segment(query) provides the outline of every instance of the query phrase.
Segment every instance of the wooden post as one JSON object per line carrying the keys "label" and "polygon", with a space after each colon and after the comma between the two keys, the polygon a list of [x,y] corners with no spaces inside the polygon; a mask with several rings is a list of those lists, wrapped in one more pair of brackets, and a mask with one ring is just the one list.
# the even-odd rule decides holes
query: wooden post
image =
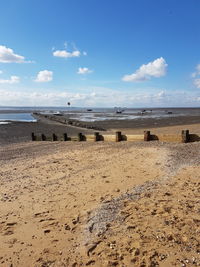
{"label": "wooden post", "polygon": [[144,141],[150,141],[150,131],[144,131]]}
{"label": "wooden post", "polygon": [[64,133],[63,135],[64,141],[67,141],[68,137],[67,138],[67,133]]}
{"label": "wooden post", "polygon": [[99,132],[95,132],[94,135],[94,139],[95,143],[96,141],[100,141],[100,137]]}
{"label": "wooden post", "polygon": [[117,131],[116,134],[116,142],[120,142],[122,140],[122,136],[120,131]]}
{"label": "wooden post", "polygon": [[182,139],[182,143],[188,143],[189,141],[189,130],[182,130],[182,135],[181,133]]}
{"label": "wooden post", "polygon": [[78,133],[78,140],[79,142],[83,141],[83,134],[82,133]]}
{"label": "wooden post", "polygon": [[32,141],[36,141],[36,137],[34,133],[32,132],[31,136],[32,140]]}
{"label": "wooden post", "polygon": [[57,141],[57,137],[55,133],[53,133],[52,136],[52,141]]}
{"label": "wooden post", "polygon": [[46,136],[43,134],[41,134],[41,139],[42,141],[46,141]]}

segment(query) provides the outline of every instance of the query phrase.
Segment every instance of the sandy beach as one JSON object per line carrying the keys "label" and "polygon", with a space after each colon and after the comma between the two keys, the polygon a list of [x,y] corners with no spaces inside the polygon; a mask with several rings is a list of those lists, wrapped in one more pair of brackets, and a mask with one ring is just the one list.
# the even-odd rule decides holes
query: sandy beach
{"label": "sandy beach", "polygon": [[[51,135],[55,133],[61,135],[66,132],[70,136],[74,136],[81,132],[85,134],[92,134],[96,130],[71,126],[50,120],[44,117],[38,117],[38,122],[14,122],[0,126],[0,183],[1,187],[0,204],[0,242],[1,246],[0,255],[0,265],[4,267],[33,266],[39,267],[54,266],[124,266],[136,266],[141,267],[150,266],[200,266],[199,213],[200,143],[174,144],[155,141],[147,142],[80,142],[31,142],[31,133]],[[144,130],[149,130],[154,134],[180,134],[183,129],[189,129],[191,133],[200,134],[200,125],[197,117],[193,118],[174,118],[139,120],[109,121],[89,123],[96,126],[104,127],[107,134],[112,134],[119,130],[127,134],[143,134]]]}
{"label": "sandy beach", "polygon": [[0,208],[1,212],[0,217],[0,265],[4,267],[11,266],[139,266],[200,266],[199,213],[200,143],[178,144],[165,144],[160,142],[136,143],[107,143],[37,142],[22,142],[15,144],[5,144],[0,149],[0,181],[1,185]]}

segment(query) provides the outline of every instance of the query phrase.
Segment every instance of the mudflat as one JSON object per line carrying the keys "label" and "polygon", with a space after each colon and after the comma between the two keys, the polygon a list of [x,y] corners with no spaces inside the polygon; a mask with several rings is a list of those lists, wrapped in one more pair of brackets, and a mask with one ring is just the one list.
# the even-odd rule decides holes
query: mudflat
{"label": "mudflat", "polygon": [[[183,129],[189,129],[191,133],[196,134],[200,134],[200,116],[181,116],[177,117],[163,118],[157,119],[149,118],[130,120],[110,120],[91,122],[85,122],[82,124],[94,126],[106,129],[102,134],[112,134],[117,131],[121,131],[125,134],[140,134],[144,132],[144,130],[151,130],[151,132],[155,134],[159,133],[180,134]],[[60,136],[67,132],[68,136],[76,136],[80,131],[84,134],[93,134],[96,130],[89,129],[78,127],[71,126],[50,120],[43,117],[39,117],[35,116],[38,120],[37,122],[13,122],[9,124],[0,124],[0,145],[22,142],[31,141],[31,133],[33,132],[38,135],[44,134],[50,136],[54,133]]]}
{"label": "mudflat", "polygon": [[74,136],[81,132],[84,134],[88,134],[93,132],[93,131],[81,128],[75,127],[67,126],[63,124],[46,120],[45,121],[44,119],[37,122],[13,122],[9,124],[1,125],[0,126],[0,143],[1,145],[8,144],[24,142],[30,141],[31,139],[31,133],[33,132],[38,135],[41,135],[42,133],[46,135],[52,136],[53,132],[60,136],[66,133],[70,136]]}
{"label": "mudflat", "polygon": [[0,183],[1,187],[0,204],[0,266],[6,266],[135,266],[199,266],[200,247],[199,230],[200,222],[199,211],[200,183],[200,143],[178,144],[167,144],[155,142],[130,143],[126,142],[117,143],[103,142],[91,143],[53,142],[29,142],[13,144],[4,144],[0,149]]}

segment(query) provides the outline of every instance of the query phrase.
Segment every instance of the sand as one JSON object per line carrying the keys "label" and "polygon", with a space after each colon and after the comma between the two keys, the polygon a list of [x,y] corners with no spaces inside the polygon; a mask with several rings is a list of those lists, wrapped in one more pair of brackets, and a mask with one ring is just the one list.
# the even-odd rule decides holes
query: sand
{"label": "sand", "polygon": [[[39,118],[41,119],[37,122],[13,122],[10,124],[0,125],[0,146],[14,143],[29,142],[31,139],[31,133],[33,132],[40,137],[42,133],[50,137],[54,133],[59,136],[63,136],[63,133],[67,133],[69,137],[77,136],[80,131],[84,134],[93,134],[96,130],[89,129],[71,126],[60,123],[43,118]],[[171,125],[172,121],[169,119],[165,119],[158,121],[159,120],[147,119],[145,121],[145,126],[140,120],[132,121],[128,120],[122,121],[109,121],[103,122],[93,123],[90,125],[98,126],[107,129],[107,131],[99,132],[102,134],[115,134],[116,131],[122,131],[123,134],[143,134],[145,130],[150,130],[152,134],[176,134],[180,135],[182,130],[189,129],[191,134],[196,134],[200,135],[200,123],[194,123],[198,119],[197,115],[194,122],[192,121],[190,117],[184,118],[175,118],[173,122],[177,125]],[[156,126],[154,125],[156,120]]]}
{"label": "sand", "polygon": [[[51,137],[54,132],[58,137],[63,136],[63,133],[67,133],[69,137],[77,136],[81,132],[84,134],[92,134],[98,130],[87,129],[86,127],[96,127],[101,129],[105,129],[107,131],[98,131],[102,134],[113,134],[117,131],[121,131],[125,134],[142,134],[146,130],[150,130],[154,134],[161,134],[159,133],[168,134],[180,134],[182,130],[189,129],[191,133],[196,134],[200,134],[200,116],[194,116],[194,109],[190,115],[179,116],[175,116],[176,110],[172,117],[152,118],[147,118],[145,117],[132,120],[110,120],[90,122],[81,122],[82,127],[71,126],[45,118],[44,116],[39,116],[34,113],[33,117],[39,121],[35,122],[14,122],[7,124],[0,124],[0,145],[11,144],[15,143],[28,142],[31,140],[31,135],[33,131],[38,136],[42,134],[42,133],[50,137]],[[0,113],[20,113],[26,111],[22,110],[0,110]],[[71,115],[65,113],[65,118],[69,119]],[[61,116],[55,116],[57,120]],[[26,112],[30,113],[30,110]],[[78,120],[76,124],[79,124]]]}
{"label": "sand", "polygon": [[1,146],[0,151],[0,184],[1,188],[0,197],[0,266],[18,266],[22,267],[29,266],[138,266],[200,266],[199,228],[200,220],[199,212],[200,208],[199,200],[200,194],[199,180],[200,176],[200,143],[180,144],[167,144],[155,142],[141,143],[101,143],[26,142]]}

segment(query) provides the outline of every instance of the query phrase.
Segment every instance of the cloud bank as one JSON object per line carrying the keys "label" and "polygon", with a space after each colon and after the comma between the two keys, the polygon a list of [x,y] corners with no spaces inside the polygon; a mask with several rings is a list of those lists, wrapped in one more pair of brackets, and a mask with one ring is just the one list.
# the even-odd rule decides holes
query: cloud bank
{"label": "cloud bank", "polygon": [[159,58],[147,64],[144,64],[132,74],[128,75],[125,75],[122,79],[123,81],[130,82],[142,82],[151,79],[152,77],[156,77],[156,78],[164,76],[166,74],[167,66],[168,66],[164,58],[162,57]]}
{"label": "cloud bank", "polygon": [[176,91],[167,92],[166,90],[160,90],[145,92],[125,92],[115,91],[111,89],[107,88],[100,87],[96,87],[85,93],[81,90],[78,92],[74,93],[66,91],[65,92],[57,91],[47,91],[41,88],[40,91],[34,89],[28,92],[18,90],[0,89],[0,105],[35,106],[67,106],[66,103],[70,102],[72,106],[85,107],[113,107],[117,106],[126,107],[163,107],[200,106],[200,97],[197,91],[194,92]]}
{"label": "cloud bank", "polygon": [[20,82],[20,78],[17,76],[11,76],[10,79],[0,79],[0,84],[15,84]]}

